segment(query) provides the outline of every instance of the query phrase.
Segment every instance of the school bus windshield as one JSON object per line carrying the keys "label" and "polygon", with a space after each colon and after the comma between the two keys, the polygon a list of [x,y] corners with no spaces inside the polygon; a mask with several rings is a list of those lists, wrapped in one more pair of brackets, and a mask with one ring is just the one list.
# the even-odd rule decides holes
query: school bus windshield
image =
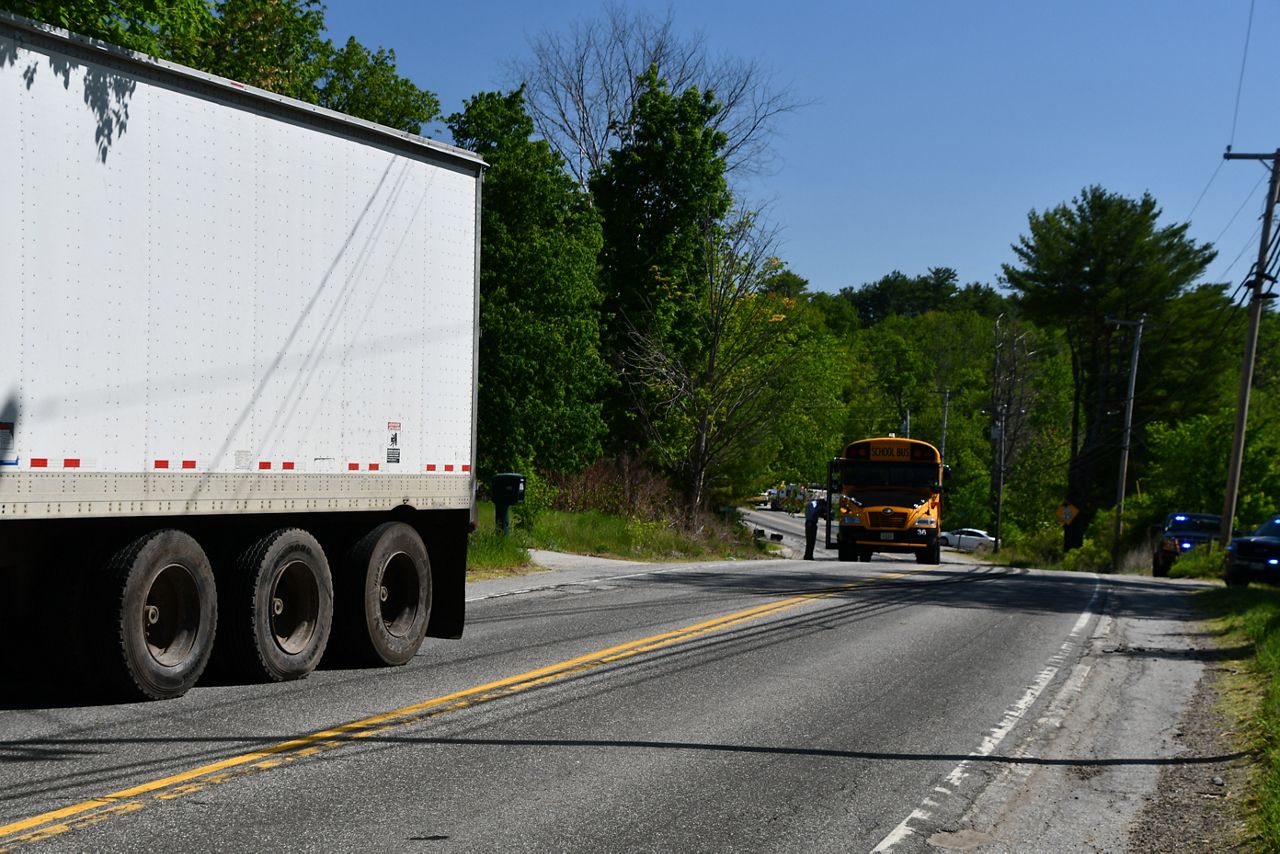
{"label": "school bus windshield", "polygon": [[935,462],[883,462],[842,460],[840,467],[842,485],[846,488],[862,489],[881,487],[898,487],[914,489],[931,489],[939,484],[939,464]]}

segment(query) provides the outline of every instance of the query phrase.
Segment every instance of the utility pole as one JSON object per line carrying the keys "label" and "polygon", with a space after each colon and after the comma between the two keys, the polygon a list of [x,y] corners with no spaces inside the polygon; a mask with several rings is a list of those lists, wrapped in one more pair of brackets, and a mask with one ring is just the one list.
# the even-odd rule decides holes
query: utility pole
{"label": "utility pole", "polygon": [[997,488],[996,514],[994,536],[993,553],[999,553],[1002,542],[1002,518],[1005,465],[1005,424],[1007,412],[1007,405],[1000,403],[997,410],[998,455],[997,470],[998,483]]}
{"label": "utility pole", "polygon": [[1121,448],[1112,549],[1112,572],[1119,571],[1119,547],[1125,496],[1128,457],[1129,455],[1133,407],[1135,394],[1136,375],[1139,359],[1139,350],[1145,319],[1143,314],[1137,322],[1112,320],[1116,325],[1136,325],[1129,370],[1127,394],[1124,413],[1124,423]]}
{"label": "utility pole", "polygon": [[941,439],[939,451],[940,458],[945,462],[946,437],[947,431],[950,389],[946,388],[943,393],[943,410],[941,432]]}
{"label": "utility pole", "polygon": [[1280,148],[1272,154],[1233,154],[1229,148],[1223,158],[1227,160],[1242,160],[1269,161],[1270,179],[1264,209],[1258,259],[1255,266],[1249,312],[1249,322],[1237,409],[1237,414],[1223,507],[1220,540],[1224,546],[1229,543],[1232,535],[1242,462],[1251,385],[1254,371],[1258,333],[1263,302],[1275,295],[1263,293],[1267,278],[1266,268],[1274,208],[1277,202],[1277,192],[1280,187]]}

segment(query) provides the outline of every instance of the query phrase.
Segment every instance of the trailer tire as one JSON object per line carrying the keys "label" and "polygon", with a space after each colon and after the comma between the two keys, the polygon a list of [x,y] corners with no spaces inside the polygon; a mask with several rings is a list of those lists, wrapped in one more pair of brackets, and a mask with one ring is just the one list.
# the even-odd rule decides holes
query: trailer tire
{"label": "trailer tire", "polygon": [[236,671],[261,681],[281,682],[304,678],[317,667],[328,643],[333,617],[333,590],[330,570],[321,545],[307,532],[297,527],[275,530],[242,553],[236,562],[234,577],[224,584],[222,604],[223,621],[222,642],[227,645],[229,661]]}
{"label": "trailer tire", "polygon": [[399,666],[411,660],[421,645],[429,619],[432,600],[430,563],[423,540],[411,526],[400,522],[387,522],[372,530],[352,547],[345,560],[343,602],[348,640],[357,659],[377,665]]}
{"label": "trailer tire", "polygon": [[115,644],[106,664],[108,684],[116,693],[135,699],[169,699],[181,696],[199,680],[212,652],[217,619],[216,585],[209,561],[200,545],[189,535],[171,528],[147,533],[120,551],[109,561],[107,577],[113,585],[115,603],[110,615]]}

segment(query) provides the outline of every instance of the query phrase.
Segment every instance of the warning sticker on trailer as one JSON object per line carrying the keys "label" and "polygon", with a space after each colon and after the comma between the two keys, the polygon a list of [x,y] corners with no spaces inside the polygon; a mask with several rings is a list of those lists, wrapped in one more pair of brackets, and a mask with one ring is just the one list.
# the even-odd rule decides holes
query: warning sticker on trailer
{"label": "warning sticker on trailer", "polygon": [[386,462],[389,464],[400,464],[400,437],[401,423],[396,421],[389,421],[387,425],[389,435],[387,445]]}

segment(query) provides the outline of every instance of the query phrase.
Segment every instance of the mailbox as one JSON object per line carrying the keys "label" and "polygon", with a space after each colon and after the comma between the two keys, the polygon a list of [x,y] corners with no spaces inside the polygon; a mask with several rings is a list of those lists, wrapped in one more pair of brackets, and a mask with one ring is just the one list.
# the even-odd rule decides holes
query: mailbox
{"label": "mailbox", "polygon": [[525,475],[518,473],[500,473],[493,476],[491,482],[491,492],[495,507],[495,527],[504,534],[509,534],[510,525],[509,518],[509,509],[511,505],[524,503]]}
{"label": "mailbox", "polygon": [[518,473],[500,473],[493,476],[491,482],[491,489],[494,502],[510,505],[523,503],[525,488],[525,475]]}

